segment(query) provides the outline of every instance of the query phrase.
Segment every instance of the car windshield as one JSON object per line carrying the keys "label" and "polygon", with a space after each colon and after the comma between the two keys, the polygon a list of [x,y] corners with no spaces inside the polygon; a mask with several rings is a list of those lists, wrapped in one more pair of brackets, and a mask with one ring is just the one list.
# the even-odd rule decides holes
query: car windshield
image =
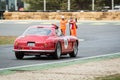
{"label": "car windshield", "polygon": [[25,35],[44,35],[42,36],[46,35],[49,35],[51,32],[51,30],[47,28],[39,28],[33,27],[35,28],[29,28],[22,34]]}

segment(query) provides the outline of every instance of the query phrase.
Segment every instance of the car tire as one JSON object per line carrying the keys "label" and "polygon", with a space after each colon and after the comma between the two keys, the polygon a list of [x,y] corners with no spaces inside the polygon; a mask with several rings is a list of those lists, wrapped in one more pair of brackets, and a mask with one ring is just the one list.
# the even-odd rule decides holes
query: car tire
{"label": "car tire", "polygon": [[40,55],[35,55],[36,58],[40,58],[42,56]]}
{"label": "car tire", "polygon": [[24,55],[24,53],[22,52],[15,52],[15,55],[17,59],[23,59]]}
{"label": "car tire", "polygon": [[73,47],[73,52],[69,54],[71,58],[72,57],[76,57],[78,53],[78,45],[76,41]]}
{"label": "car tire", "polygon": [[61,44],[59,43],[57,43],[55,51],[55,54],[53,55],[55,59],[59,59],[61,56]]}

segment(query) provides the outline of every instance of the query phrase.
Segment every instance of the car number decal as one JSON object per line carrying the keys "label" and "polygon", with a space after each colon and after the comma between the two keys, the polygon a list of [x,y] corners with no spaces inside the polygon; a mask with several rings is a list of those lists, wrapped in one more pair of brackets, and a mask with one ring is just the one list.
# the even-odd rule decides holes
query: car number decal
{"label": "car number decal", "polygon": [[64,38],[64,46],[66,50],[68,47],[68,39],[66,38]]}

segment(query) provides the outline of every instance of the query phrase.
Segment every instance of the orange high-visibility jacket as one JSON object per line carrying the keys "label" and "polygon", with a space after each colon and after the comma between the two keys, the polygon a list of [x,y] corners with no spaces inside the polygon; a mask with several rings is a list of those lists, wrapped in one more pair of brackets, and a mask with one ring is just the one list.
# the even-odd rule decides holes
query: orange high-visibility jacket
{"label": "orange high-visibility jacket", "polygon": [[60,23],[60,28],[62,31],[65,36],[66,34],[66,25],[68,21],[66,20],[61,20]]}
{"label": "orange high-visibility jacket", "polygon": [[76,30],[77,32],[76,27],[76,22],[74,20],[70,20],[70,35],[72,36],[76,36]]}

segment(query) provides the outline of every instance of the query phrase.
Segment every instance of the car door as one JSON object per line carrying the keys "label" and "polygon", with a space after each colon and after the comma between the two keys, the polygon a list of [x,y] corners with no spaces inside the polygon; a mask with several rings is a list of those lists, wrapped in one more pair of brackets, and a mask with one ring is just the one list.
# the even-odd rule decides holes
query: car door
{"label": "car door", "polygon": [[73,44],[73,41],[71,37],[72,36],[66,36],[68,42],[68,46],[67,51],[72,51],[72,50],[73,46],[72,48]]}
{"label": "car door", "polygon": [[62,35],[62,34],[61,30],[57,29],[56,28],[56,32],[55,30],[57,36],[58,36],[61,42],[62,50],[62,52],[69,52],[67,51],[71,50],[71,44],[72,46],[70,36],[66,36]]}
{"label": "car door", "polygon": [[71,48],[72,45],[70,37],[66,36],[61,36],[60,40],[61,38],[62,48],[62,52],[67,52],[71,51],[72,47]]}

